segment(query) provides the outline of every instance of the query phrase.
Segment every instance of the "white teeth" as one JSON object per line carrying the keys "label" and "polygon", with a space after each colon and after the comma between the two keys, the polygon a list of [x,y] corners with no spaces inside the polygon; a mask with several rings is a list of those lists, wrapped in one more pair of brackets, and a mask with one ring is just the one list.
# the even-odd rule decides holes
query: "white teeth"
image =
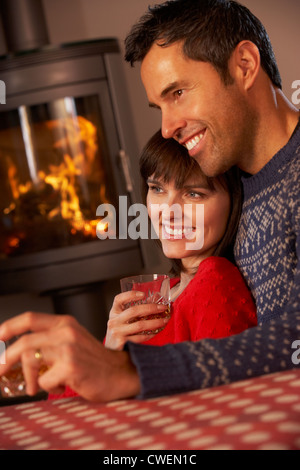
{"label": "white teeth", "polygon": [[202,133],[196,136],[185,144],[186,147],[188,151],[190,151],[201,141],[204,136],[204,133]]}
{"label": "white teeth", "polygon": [[192,228],[188,228],[181,230],[183,229],[177,229],[175,228],[173,229],[169,226],[164,225],[164,229],[167,234],[169,235],[176,236],[180,236],[185,235],[192,232],[193,230]]}

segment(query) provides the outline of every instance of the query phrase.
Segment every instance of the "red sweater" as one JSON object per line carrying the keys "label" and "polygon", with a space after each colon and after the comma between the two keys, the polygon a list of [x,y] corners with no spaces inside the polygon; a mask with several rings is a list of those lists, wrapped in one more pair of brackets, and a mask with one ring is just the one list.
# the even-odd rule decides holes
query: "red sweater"
{"label": "red sweater", "polygon": [[[159,346],[169,343],[176,343],[186,341],[195,341],[206,338],[221,338],[240,333],[246,329],[257,325],[256,309],[251,295],[237,267],[224,258],[216,257],[211,257],[204,260],[200,265],[197,273],[185,289],[172,304],[171,311],[171,318],[163,331],[144,343]],[[172,287],[178,283],[178,278],[172,283]]]}
{"label": "red sweater", "polygon": [[[197,273],[185,289],[171,305],[171,318],[163,331],[144,343],[145,344],[161,346],[170,343],[176,343],[186,341],[195,341],[206,338],[220,338],[240,333],[246,329],[257,325],[256,309],[251,295],[237,267],[224,258],[216,257],[211,257],[204,260],[200,265]],[[49,399],[74,396],[78,395],[67,387],[65,393],[61,395],[49,395]],[[178,283],[180,279],[172,279],[171,288]]]}

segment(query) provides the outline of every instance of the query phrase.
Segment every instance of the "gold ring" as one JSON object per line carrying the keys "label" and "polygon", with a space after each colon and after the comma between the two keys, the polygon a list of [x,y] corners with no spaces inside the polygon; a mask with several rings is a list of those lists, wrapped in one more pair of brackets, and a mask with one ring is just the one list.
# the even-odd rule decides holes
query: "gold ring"
{"label": "gold ring", "polygon": [[43,359],[43,355],[40,349],[37,349],[34,355],[35,359],[36,359],[40,361]]}

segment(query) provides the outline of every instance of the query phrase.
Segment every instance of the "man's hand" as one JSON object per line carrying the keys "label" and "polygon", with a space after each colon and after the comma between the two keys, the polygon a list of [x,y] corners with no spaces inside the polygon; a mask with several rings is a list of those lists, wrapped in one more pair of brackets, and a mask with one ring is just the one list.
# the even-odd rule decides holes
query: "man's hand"
{"label": "man's hand", "polygon": [[[6,365],[0,365],[0,375],[5,374],[16,362],[21,361],[26,382],[26,389],[29,396],[37,393],[39,387],[51,393],[60,393],[66,385],[87,400],[105,402],[123,398],[135,397],[140,391],[139,377],[127,351],[113,351],[106,348],[71,316],[50,315],[28,312],[2,323],[0,327],[0,340],[6,341],[16,336],[23,335],[13,343],[6,351]],[[49,367],[44,374],[39,376],[41,362]],[[41,351],[41,359],[36,358],[36,351]]]}

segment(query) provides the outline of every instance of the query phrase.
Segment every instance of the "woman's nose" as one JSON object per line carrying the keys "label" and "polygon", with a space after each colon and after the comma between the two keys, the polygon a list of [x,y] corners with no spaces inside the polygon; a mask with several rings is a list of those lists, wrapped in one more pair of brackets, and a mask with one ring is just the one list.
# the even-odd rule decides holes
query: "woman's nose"
{"label": "woman's nose", "polygon": [[162,207],[162,216],[163,220],[180,221],[181,221],[183,214],[183,204],[181,199],[179,195],[177,194],[169,194],[165,201],[164,200],[165,203]]}

